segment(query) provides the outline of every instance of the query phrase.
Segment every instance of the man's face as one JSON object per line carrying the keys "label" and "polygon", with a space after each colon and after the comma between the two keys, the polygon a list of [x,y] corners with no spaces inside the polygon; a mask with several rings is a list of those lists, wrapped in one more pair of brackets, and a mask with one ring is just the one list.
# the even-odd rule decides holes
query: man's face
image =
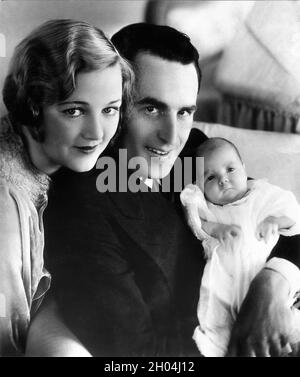
{"label": "man's face", "polygon": [[193,63],[187,65],[162,59],[147,53],[141,53],[136,56],[135,62],[137,77],[136,89],[133,109],[126,124],[126,133],[123,146],[127,148],[128,158],[137,157],[142,157],[146,160],[149,171],[146,167],[142,167],[142,175],[151,178],[162,178],[168,174],[187,140],[193,123],[193,117],[196,107],[198,84],[196,69]]}

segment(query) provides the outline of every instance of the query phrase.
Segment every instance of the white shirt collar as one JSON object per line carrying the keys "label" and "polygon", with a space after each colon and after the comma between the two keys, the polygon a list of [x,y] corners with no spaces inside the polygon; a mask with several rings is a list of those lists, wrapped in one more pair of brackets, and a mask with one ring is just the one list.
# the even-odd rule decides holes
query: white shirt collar
{"label": "white shirt collar", "polygon": [[[153,188],[154,179],[150,178],[148,178],[140,177],[140,180],[147,186],[151,189]],[[156,180],[159,185],[161,184],[160,180],[158,179]]]}

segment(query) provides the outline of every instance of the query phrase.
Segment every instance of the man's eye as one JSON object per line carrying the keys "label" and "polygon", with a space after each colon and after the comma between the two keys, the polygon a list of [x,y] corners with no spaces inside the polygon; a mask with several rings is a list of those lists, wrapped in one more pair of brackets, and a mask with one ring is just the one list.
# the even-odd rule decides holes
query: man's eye
{"label": "man's eye", "polygon": [[190,112],[186,110],[181,110],[183,111],[179,111],[178,114],[179,116],[184,117],[190,116],[192,114]]}
{"label": "man's eye", "polygon": [[112,116],[116,115],[120,111],[119,107],[108,107],[104,109],[101,111],[105,114]]}
{"label": "man's eye", "polygon": [[83,114],[83,109],[79,108],[70,108],[65,110],[62,112],[66,115],[70,117],[74,117],[75,118]]}
{"label": "man's eye", "polygon": [[179,111],[178,114],[181,117],[185,117],[183,118],[193,116],[194,112],[194,110],[190,109],[183,109]]}

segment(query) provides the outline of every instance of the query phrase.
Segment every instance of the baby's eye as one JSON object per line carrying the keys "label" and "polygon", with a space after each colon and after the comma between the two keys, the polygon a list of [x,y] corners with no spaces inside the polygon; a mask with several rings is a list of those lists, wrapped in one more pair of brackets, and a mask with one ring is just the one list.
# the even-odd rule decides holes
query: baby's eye
{"label": "baby's eye", "polygon": [[212,181],[214,178],[214,176],[212,175],[207,177],[207,181]]}
{"label": "baby's eye", "polygon": [[228,170],[228,172],[231,172],[235,171],[235,168],[231,167],[229,167]]}
{"label": "baby's eye", "polygon": [[70,117],[74,118],[78,117],[83,114],[83,109],[79,108],[68,108],[63,111],[64,114]]}

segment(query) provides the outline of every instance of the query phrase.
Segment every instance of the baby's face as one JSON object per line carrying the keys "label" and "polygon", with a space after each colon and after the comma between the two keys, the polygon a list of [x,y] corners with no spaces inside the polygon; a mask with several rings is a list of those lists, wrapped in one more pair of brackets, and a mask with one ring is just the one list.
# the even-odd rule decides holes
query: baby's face
{"label": "baby's face", "polygon": [[247,191],[247,176],[244,165],[241,161],[235,150],[230,145],[225,145],[216,149],[204,157],[204,192],[207,199],[214,204],[222,205],[230,203],[242,198]]}

